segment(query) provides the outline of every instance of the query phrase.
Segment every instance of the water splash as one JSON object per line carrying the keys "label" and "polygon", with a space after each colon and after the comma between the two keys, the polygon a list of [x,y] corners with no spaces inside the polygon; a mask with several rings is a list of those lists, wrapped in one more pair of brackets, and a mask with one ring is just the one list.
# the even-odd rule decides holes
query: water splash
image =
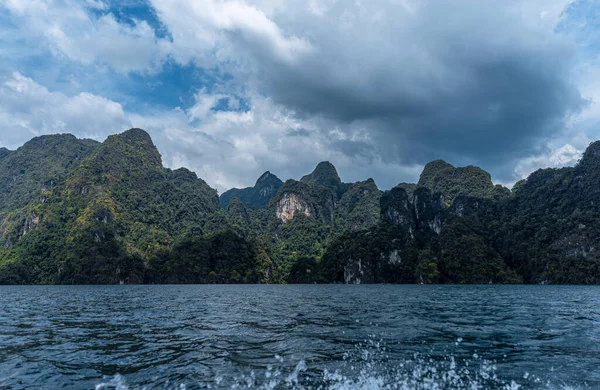
{"label": "water splash", "polygon": [[95,386],[95,390],[129,390],[129,387],[126,382],[124,378],[119,374],[117,374],[108,382],[99,384]]}
{"label": "water splash", "polygon": [[[284,389],[331,389],[336,390],[357,389],[439,390],[446,389],[467,389],[471,390],[484,389],[518,390],[528,388],[572,389],[567,386],[554,386],[525,371],[519,384],[514,380],[505,380],[499,377],[497,363],[475,354],[467,358],[457,358],[451,354],[440,358],[436,356],[416,353],[411,358],[398,363],[381,340],[376,340],[374,336],[342,354],[341,363],[336,369],[325,368],[323,362],[312,363],[301,359],[296,365],[286,365],[285,359],[278,355],[274,356],[273,363],[268,365],[263,370],[254,369],[247,374],[235,376],[220,375],[214,378],[208,378],[200,383],[186,383],[193,388],[263,389],[267,390]],[[96,390],[116,390],[145,389],[128,385],[123,377],[118,375],[108,381],[96,386]],[[184,390],[186,384],[175,384],[171,386],[160,385],[163,389]]]}

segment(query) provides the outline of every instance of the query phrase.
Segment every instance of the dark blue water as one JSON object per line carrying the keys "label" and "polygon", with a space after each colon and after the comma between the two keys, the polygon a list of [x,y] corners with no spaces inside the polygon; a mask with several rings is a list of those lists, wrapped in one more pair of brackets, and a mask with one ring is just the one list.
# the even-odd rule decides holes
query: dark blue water
{"label": "dark blue water", "polygon": [[0,287],[0,388],[148,389],[243,388],[404,388],[408,389],[501,388],[600,388],[600,287],[534,286],[337,286],[114,286]]}

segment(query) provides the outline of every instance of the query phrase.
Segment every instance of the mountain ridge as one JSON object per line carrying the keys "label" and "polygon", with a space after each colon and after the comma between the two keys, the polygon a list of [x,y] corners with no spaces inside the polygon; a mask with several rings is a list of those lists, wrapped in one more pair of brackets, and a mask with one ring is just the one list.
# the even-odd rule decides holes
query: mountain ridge
{"label": "mountain ridge", "polygon": [[223,193],[220,197],[220,203],[222,208],[226,208],[229,203],[236,197],[249,207],[257,208],[266,206],[284,183],[277,176],[266,170],[257,180],[254,186],[241,189],[233,188]]}
{"label": "mountain ridge", "polygon": [[110,137],[102,143],[66,135],[38,136],[14,151],[0,149],[0,284],[145,283],[573,283],[600,284],[600,213],[595,205],[600,204],[600,141],[591,144],[575,167],[537,170],[511,190],[492,183],[489,173],[475,166],[457,167],[439,159],[426,165],[418,183],[402,183],[388,191],[380,191],[373,180],[344,184],[332,163],[320,162],[310,174],[283,182],[268,170],[257,179],[255,186],[221,195],[189,169],[164,169],[161,156],[148,133],[141,129],[132,129]]}

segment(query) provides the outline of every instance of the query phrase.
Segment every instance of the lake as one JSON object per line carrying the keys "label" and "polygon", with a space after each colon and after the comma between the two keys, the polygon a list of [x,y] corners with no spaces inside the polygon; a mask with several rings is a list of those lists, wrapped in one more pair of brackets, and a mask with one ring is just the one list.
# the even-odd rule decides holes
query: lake
{"label": "lake", "polygon": [[566,286],[437,286],[391,285],[352,286],[338,285],[151,286],[68,286],[0,287],[0,388],[133,389],[259,388],[274,389],[302,388],[343,389],[349,388],[456,389],[600,388],[600,287]]}

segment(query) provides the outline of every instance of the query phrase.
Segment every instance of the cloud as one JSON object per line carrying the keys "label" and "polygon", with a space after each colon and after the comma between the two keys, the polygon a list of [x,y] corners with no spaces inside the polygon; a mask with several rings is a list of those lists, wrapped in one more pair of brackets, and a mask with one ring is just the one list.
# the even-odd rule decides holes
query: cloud
{"label": "cloud", "polygon": [[[284,179],[308,173],[319,160],[332,160],[345,181],[362,180],[372,175],[381,187],[388,189],[400,181],[415,181],[424,163],[441,157],[456,165],[477,164],[490,171],[496,180],[509,182],[542,164],[572,163],[570,150],[560,148],[566,145],[582,151],[588,139],[599,136],[594,127],[600,122],[598,73],[597,31],[586,27],[583,32],[571,33],[594,22],[590,15],[591,0],[535,0],[521,1],[439,0],[365,1],[235,0],[149,0],[152,9],[130,15],[101,0],[74,1],[0,0],[0,20],[6,27],[0,30],[0,55],[9,59],[2,67],[36,77],[36,82],[17,73],[4,79],[0,87],[0,122],[6,124],[0,142],[16,146],[34,134],[65,131],[102,138],[133,125],[150,130],[168,166],[189,166],[219,190],[252,184],[261,173],[269,169]],[[32,59],[22,60],[31,52],[54,56],[52,65],[62,70],[31,70]],[[127,83],[130,90],[143,91],[132,97],[118,90],[120,83]],[[167,92],[161,85],[171,85],[181,78],[181,84]],[[116,70],[119,81],[105,82],[116,74],[103,68]],[[177,103],[178,92],[182,108],[165,105]],[[154,99],[169,92],[169,100]],[[202,77],[187,77],[196,71]],[[67,88],[68,79],[76,84]]]}
{"label": "cloud", "polygon": [[[372,175],[384,186],[391,187],[399,180],[414,179],[422,167],[403,167],[388,165],[379,160],[365,159],[361,167],[356,167],[357,158],[349,158],[343,148],[352,148],[353,143],[369,143],[368,139],[358,135],[351,137],[335,128],[326,134],[317,130],[332,125],[321,121],[299,118],[284,106],[276,104],[269,98],[261,95],[247,95],[248,110],[240,110],[235,96],[199,90],[195,95],[195,104],[188,109],[152,110],[142,113],[126,112],[120,104],[104,97],[84,92],[70,96],[51,90],[32,79],[15,72],[0,82],[0,145],[14,150],[36,135],[70,132],[81,138],[91,138],[102,141],[109,135],[134,127],[141,127],[149,131],[163,157],[164,165],[173,168],[186,167],[192,169],[212,186],[222,192],[232,187],[241,187],[253,182],[265,171],[269,169],[284,179],[297,178],[310,172],[319,161],[330,160],[337,166],[342,177],[349,181],[363,180]],[[226,108],[214,110],[223,100],[231,102]],[[291,131],[302,136],[286,136]]]}
{"label": "cloud", "polygon": [[[264,12],[259,9],[264,3],[219,2],[205,1],[198,3],[173,0],[153,0],[152,4],[161,20],[173,36],[173,53],[181,61],[193,60],[208,66],[216,65],[229,72],[248,89],[264,94],[303,118],[318,117],[334,121],[342,132],[353,133],[359,128],[367,129],[375,145],[360,151],[342,146],[351,155],[377,154],[390,163],[413,164],[440,157],[490,165],[509,159],[513,161],[535,152],[535,145],[561,131],[570,116],[579,112],[586,104],[571,77],[576,46],[553,30],[567,1],[493,2],[470,0],[450,2],[441,0],[390,2],[385,1],[312,3],[297,1],[277,3]],[[509,175],[509,170],[498,174]]]}
{"label": "cloud", "polygon": [[576,62],[572,70],[572,78],[587,101],[583,110],[569,118],[561,132],[550,137],[543,143],[538,145],[538,152],[517,162],[515,169],[515,178],[525,178],[530,173],[539,168],[551,167],[556,168],[575,165],[590,142],[600,137],[600,30],[597,25],[600,20],[600,7],[595,0],[577,0],[568,4],[561,13],[561,17],[557,22],[556,30],[577,44]]}
{"label": "cloud", "polygon": [[520,179],[525,179],[534,171],[541,168],[560,168],[575,165],[582,157],[584,150],[578,149],[572,145],[566,144],[557,149],[549,151],[543,155],[527,158],[520,161],[515,168],[515,172]]}
{"label": "cloud", "polygon": [[155,32],[146,21],[133,19],[128,24],[117,21],[114,15],[106,12],[107,5],[100,1],[81,2],[72,0],[59,0],[51,2],[40,0],[5,0],[0,3],[0,12],[4,5],[4,10],[9,12],[15,25],[12,29],[17,36],[11,38],[13,45],[24,42],[42,51],[49,50],[54,56],[87,65],[92,64],[107,65],[120,72],[156,72],[169,54],[169,40],[156,37]]}
{"label": "cloud", "polygon": [[20,146],[34,136],[57,133],[73,133],[81,137],[103,140],[109,134],[131,127],[131,123],[120,104],[105,98],[87,93],[82,93],[72,96],[67,96],[59,92],[52,92],[33,80],[15,72],[0,84],[0,145],[13,149]]}
{"label": "cloud", "polygon": [[[166,165],[175,168],[183,166],[195,171],[210,184],[222,192],[233,187],[242,187],[253,183],[264,171],[270,170],[283,179],[298,178],[311,171],[319,161],[330,160],[334,162],[345,180],[364,180],[366,172],[355,169],[355,160],[350,158],[334,144],[344,141],[349,148],[356,140],[348,139],[344,133],[336,134],[335,130],[325,134],[316,130],[328,125],[316,120],[299,118],[284,106],[276,104],[269,98],[258,94],[246,96],[249,106],[247,110],[239,110],[234,107],[223,110],[213,109],[224,99],[236,99],[225,94],[213,94],[201,89],[195,96],[196,104],[186,110],[180,109],[164,112],[130,115],[133,125],[150,131],[161,151]],[[396,178],[391,182],[378,175],[387,186],[394,186]],[[414,178],[413,171],[407,170],[410,178]]]}
{"label": "cloud", "polygon": [[303,128],[295,128],[287,130],[286,134],[287,136],[296,137],[308,137],[312,134],[307,129]]}
{"label": "cloud", "polygon": [[298,59],[312,51],[311,45],[307,40],[291,35],[287,35],[262,11],[255,6],[236,1],[204,0],[200,2],[191,2],[183,0],[151,0],[159,18],[167,26],[173,41],[172,56],[182,62],[194,61],[202,66],[211,67],[224,61],[245,61],[244,55],[260,61],[267,61],[284,66],[292,66]]}

